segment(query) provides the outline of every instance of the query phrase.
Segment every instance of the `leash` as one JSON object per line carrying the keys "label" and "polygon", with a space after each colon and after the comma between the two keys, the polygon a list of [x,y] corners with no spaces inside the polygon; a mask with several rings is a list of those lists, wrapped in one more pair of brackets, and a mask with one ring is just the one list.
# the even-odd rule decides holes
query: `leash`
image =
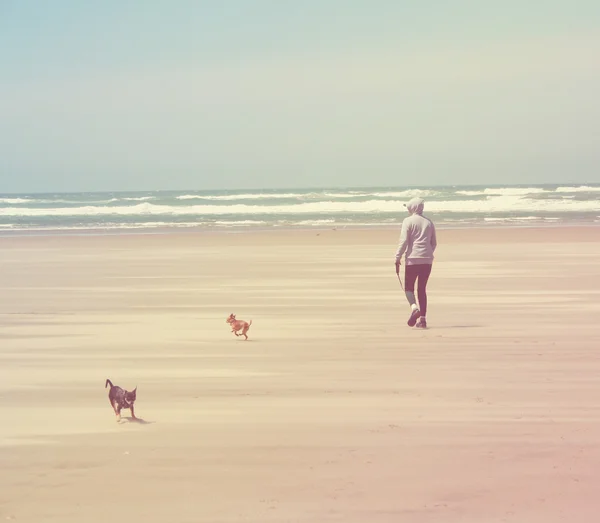
{"label": "leash", "polygon": [[400,264],[396,265],[396,272],[398,280],[403,291],[404,291],[404,288],[399,274]]}

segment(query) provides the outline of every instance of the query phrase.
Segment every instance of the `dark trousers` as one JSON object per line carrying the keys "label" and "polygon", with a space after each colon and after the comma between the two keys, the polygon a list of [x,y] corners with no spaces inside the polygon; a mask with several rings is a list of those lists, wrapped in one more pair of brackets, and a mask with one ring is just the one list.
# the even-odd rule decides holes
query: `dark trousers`
{"label": "dark trousers", "polygon": [[421,315],[426,317],[427,307],[427,300],[426,287],[432,268],[432,264],[420,264],[416,265],[405,265],[405,292],[414,294],[416,284],[418,279],[418,304]]}

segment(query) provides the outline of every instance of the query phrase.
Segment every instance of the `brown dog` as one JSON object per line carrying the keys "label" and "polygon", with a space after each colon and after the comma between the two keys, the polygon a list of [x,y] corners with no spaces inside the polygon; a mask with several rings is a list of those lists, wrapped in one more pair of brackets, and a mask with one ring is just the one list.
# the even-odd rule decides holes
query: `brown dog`
{"label": "brown dog", "polygon": [[118,386],[114,386],[110,379],[107,379],[105,383],[105,388],[110,385],[109,398],[110,403],[115,413],[117,422],[121,421],[121,409],[130,409],[133,420],[138,420],[135,415],[134,410],[134,404],[136,400],[137,385],[133,391],[127,391]]}
{"label": "brown dog", "polygon": [[[233,313],[226,319],[226,323],[230,324],[232,328],[232,332],[237,336],[244,336],[247,341],[248,338],[247,333],[252,323],[252,319],[248,322],[241,320],[237,320]],[[241,334],[237,332],[241,330]]]}

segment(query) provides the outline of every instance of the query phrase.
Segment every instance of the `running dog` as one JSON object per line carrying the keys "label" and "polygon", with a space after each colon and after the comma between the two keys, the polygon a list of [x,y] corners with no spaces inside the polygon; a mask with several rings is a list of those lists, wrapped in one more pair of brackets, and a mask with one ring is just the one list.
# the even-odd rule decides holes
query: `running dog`
{"label": "running dog", "polygon": [[[232,328],[232,332],[237,336],[244,336],[247,341],[248,338],[247,333],[252,323],[252,319],[248,322],[241,320],[237,320],[235,315],[233,313],[226,319],[226,323],[230,324]],[[237,332],[241,330],[241,334]]]}
{"label": "running dog", "polygon": [[120,413],[122,409],[130,409],[133,420],[138,420],[135,415],[134,410],[134,403],[136,400],[136,395],[137,387],[131,392],[125,390],[118,386],[113,385],[110,379],[106,379],[105,388],[110,384],[110,388],[108,396],[110,403],[116,415],[116,420],[118,423],[121,419],[121,415]]}

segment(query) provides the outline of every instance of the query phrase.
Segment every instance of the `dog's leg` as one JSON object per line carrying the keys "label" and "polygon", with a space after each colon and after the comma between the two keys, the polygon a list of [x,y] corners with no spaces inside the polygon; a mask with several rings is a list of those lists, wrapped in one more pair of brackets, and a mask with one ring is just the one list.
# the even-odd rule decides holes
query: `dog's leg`
{"label": "dog's leg", "polygon": [[117,418],[117,421],[119,421],[120,415],[119,417],[119,413],[116,407],[116,405],[113,400],[109,398],[110,403],[113,410]]}
{"label": "dog's leg", "polygon": [[117,407],[116,411],[117,421],[118,422],[122,421],[121,420],[121,407]]}
{"label": "dog's leg", "polygon": [[132,419],[136,420],[138,419],[135,415],[134,411],[134,407],[135,406],[131,405],[130,409],[132,417]]}

